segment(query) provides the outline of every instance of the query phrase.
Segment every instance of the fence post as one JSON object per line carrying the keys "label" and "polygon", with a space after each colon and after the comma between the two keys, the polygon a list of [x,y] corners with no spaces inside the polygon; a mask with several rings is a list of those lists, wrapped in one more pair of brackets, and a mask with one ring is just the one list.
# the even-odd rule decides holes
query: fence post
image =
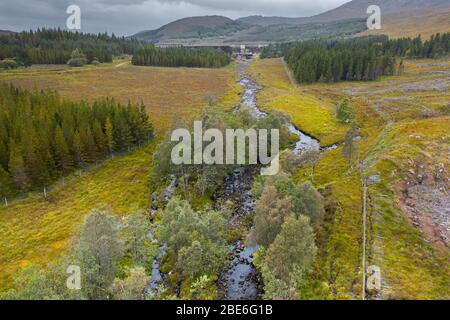
{"label": "fence post", "polygon": [[362,265],[363,276],[362,291],[362,300],[365,300],[366,286],[366,218],[367,196],[367,183],[365,179],[363,179],[363,244]]}

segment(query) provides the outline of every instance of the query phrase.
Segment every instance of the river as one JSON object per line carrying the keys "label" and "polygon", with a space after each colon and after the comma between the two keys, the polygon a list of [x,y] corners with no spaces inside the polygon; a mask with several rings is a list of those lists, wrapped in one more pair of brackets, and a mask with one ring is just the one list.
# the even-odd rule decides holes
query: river
{"label": "river", "polygon": [[[260,273],[253,264],[253,254],[258,250],[258,246],[245,239],[230,245],[230,261],[227,267],[220,275],[217,283],[220,297],[226,300],[254,300],[261,299],[263,292],[263,285]],[[226,200],[232,200],[234,205],[232,215],[228,223],[232,227],[236,226],[253,213],[254,200],[251,193],[251,189],[255,177],[259,174],[260,170],[257,166],[249,166],[240,170],[236,170],[225,179],[223,188],[213,196],[213,200],[217,203],[219,199]],[[257,93],[263,88],[247,75],[247,69],[249,62],[240,62],[239,71],[239,83],[244,89],[241,103],[235,110],[242,108],[248,108],[252,116],[260,120],[268,115],[257,106]],[[294,153],[298,154],[307,149],[321,149],[320,142],[297,129],[292,123],[287,122],[286,126],[290,132],[299,137],[293,149]],[[161,251],[154,261],[152,267],[152,280],[148,283],[147,292],[153,292],[165,284],[165,277],[160,271],[161,262],[167,250],[167,246],[163,244],[159,246]],[[169,201],[176,186],[176,179],[172,177],[172,181],[164,194],[165,201]],[[148,235],[152,237],[151,230]],[[250,226],[248,233],[252,230]]]}
{"label": "river", "polygon": [[[237,242],[230,247],[231,252],[229,265],[221,274],[218,281],[218,285],[220,296],[227,300],[256,300],[261,298],[263,291],[263,285],[260,273],[253,264],[253,254],[258,250],[258,246],[245,240]],[[253,214],[253,199],[250,190],[254,179],[260,171],[247,168],[239,171],[236,171],[225,180],[225,190],[222,195],[223,199],[227,200],[232,199],[235,204],[232,217],[229,222],[232,226],[239,220],[243,220],[248,215]],[[240,106],[234,109],[234,112],[242,108],[248,108],[251,115],[257,119],[262,119],[268,114],[259,109],[257,103],[257,92],[263,88],[247,75],[247,69],[249,62],[241,62],[238,73],[240,78],[239,83],[244,89]],[[287,122],[286,126],[290,132],[298,137],[298,139],[293,149],[294,154],[300,154],[303,150],[310,149],[320,150],[321,148],[319,141],[307,135],[299,130],[291,123]]]}

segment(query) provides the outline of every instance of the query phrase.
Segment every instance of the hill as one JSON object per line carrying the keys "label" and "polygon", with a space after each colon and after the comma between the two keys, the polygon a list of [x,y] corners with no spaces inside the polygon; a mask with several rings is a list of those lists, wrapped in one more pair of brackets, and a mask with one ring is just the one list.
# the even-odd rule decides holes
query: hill
{"label": "hill", "polygon": [[430,0],[428,1],[416,0],[353,0],[337,8],[312,17],[306,20],[308,22],[317,22],[334,21],[342,19],[357,18],[367,18],[367,8],[371,5],[376,5],[380,7],[382,15],[391,15],[397,13],[407,13],[412,11],[423,10],[445,6],[449,4],[448,0]]}
{"label": "hill", "polygon": [[194,17],[184,18],[167,24],[156,30],[144,31],[138,33],[133,37],[150,42],[163,42],[172,39],[207,38],[228,36],[233,34],[238,31],[248,28],[249,26],[232,20],[226,17],[220,16],[205,16],[201,17]]}
{"label": "hill", "polygon": [[382,17],[382,30],[377,30],[365,31],[362,35],[375,34],[385,34],[392,38],[409,37],[414,37],[420,34],[423,39],[427,39],[432,35],[441,32],[450,31],[450,5],[443,7],[432,8],[428,10],[418,10],[405,13],[393,14]]}
{"label": "hill", "polygon": [[10,35],[15,33],[15,32],[7,30],[0,30],[0,36],[6,35]]}
{"label": "hill", "polygon": [[367,8],[371,5],[380,5],[383,21],[387,23],[378,33],[388,34],[395,37],[404,36],[416,36],[419,32],[428,35],[449,30],[448,25],[450,9],[448,0],[432,0],[428,1],[412,0],[353,0],[339,7],[311,17],[296,17],[292,18],[280,17],[249,16],[234,20],[221,16],[192,17],[174,21],[156,30],[142,31],[133,36],[141,40],[162,44],[174,43],[188,45],[215,45],[247,43],[261,43],[302,40],[324,37],[349,36],[366,30]]}
{"label": "hill", "polygon": [[412,0],[353,0],[342,5],[336,8],[314,16],[293,18],[277,17],[251,16],[237,19],[236,21],[243,23],[255,25],[265,26],[281,24],[301,24],[317,22],[326,22],[350,19],[366,18],[367,16],[366,10],[371,5],[377,5],[381,8],[382,15],[390,15],[398,13],[406,13],[421,10],[429,11],[427,10],[448,6],[449,4],[448,0],[432,0],[428,1]]}
{"label": "hill", "polygon": [[261,26],[265,26],[285,24],[299,24],[304,22],[307,18],[301,17],[296,18],[282,17],[274,16],[270,17],[258,15],[254,15],[256,16],[250,16],[237,19],[236,21],[239,22],[247,24]]}
{"label": "hill", "polygon": [[248,44],[252,43],[257,44],[284,41],[294,41],[325,37],[346,36],[356,34],[366,30],[365,19],[350,19],[346,20],[303,24],[296,24],[252,25],[238,21],[234,21],[224,17],[214,16],[216,17],[210,17],[203,23],[202,17],[188,18],[179,20],[155,30],[140,32],[133,36],[139,40],[160,44],[205,45],[224,45],[239,44],[244,42]]}

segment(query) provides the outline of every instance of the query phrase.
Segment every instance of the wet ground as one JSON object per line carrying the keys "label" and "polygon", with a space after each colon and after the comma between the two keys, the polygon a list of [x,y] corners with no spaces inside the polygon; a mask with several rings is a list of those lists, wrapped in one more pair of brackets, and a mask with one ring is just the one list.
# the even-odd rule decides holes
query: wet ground
{"label": "wet ground", "polygon": [[[230,262],[226,269],[220,274],[218,282],[218,290],[221,297],[227,300],[256,300],[261,298],[263,291],[263,285],[261,275],[253,264],[253,254],[258,250],[258,246],[239,241],[230,246]],[[254,202],[250,190],[254,179],[260,171],[256,166],[251,166],[238,170],[236,170],[225,179],[224,186],[220,192],[214,196],[215,203],[219,200],[232,201],[234,205],[232,216],[228,222],[233,227],[253,213],[253,206]],[[249,62],[241,62],[239,69],[239,83],[244,89],[240,106],[235,109],[248,108],[253,116],[257,119],[265,118],[267,114],[259,109],[256,98],[258,91],[262,89],[255,81],[246,75],[246,68]],[[306,149],[321,149],[319,141],[298,130],[292,123],[286,123],[288,130],[299,138],[292,150],[297,154]],[[164,286],[164,276],[160,271],[162,260],[168,248],[162,243],[160,252],[152,266],[152,279],[147,286],[147,292],[156,291],[161,285]],[[166,201],[170,200],[177,182],[174,178],[167,188],[164,197]]]}
{"label": "wet ground", "polygon": [[[253,300],[261,298],[263,291],[263,284],[260,274],[253,264],[253,254],[258,250],[258,246],[247,244],[239,241],[231,247],[230,263],[227,268],[220,276],[218,282],[219,291],[226,300]],[[236,171],[225,180],[225,190],[222,196],[224,200],[233,200],[236,205],[230,223],[233,224],[237,219],[241,219],[253,212],[253,200],[250,190],[253,179],[256,175],[258,171],[241,170],[243,171]],[[239,73],[240,78],[239,83],[244,89],[240,106],[235,109],[235,112],[241,108],[248,108],[251,114],[257,119],[265,118],[267,114],[259,109],[256,98],[258,91],[262,89],[255,81],[246,75],[246,68],[248,64],[244,62],[240,64]],[[306,149],[315,149],[320,150],[320,142],[300,131],[292,123],[285,123],[290,132],[299,137],[293,150],[295,154],[299,154]]]}

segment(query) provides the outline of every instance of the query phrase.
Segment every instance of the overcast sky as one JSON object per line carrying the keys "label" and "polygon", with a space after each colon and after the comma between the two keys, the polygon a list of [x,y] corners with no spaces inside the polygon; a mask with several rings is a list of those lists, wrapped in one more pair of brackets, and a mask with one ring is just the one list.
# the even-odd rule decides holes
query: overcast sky
{"label": "overcast sky", "polygon": [[143,30],[155,29],[176,19],[192,16],[207,15],[223,15],[234,19],[250,15],[301,17],[314,15],[341,5],[350,0],[0,0],[0,29],[17,31],[33,29],[40,27],[60,27],[65,28],[67,16],[66,11],[69,4],[77,4],[81,9],[82,17],[81,32],[113,32],[118,35],[130,35]]}

